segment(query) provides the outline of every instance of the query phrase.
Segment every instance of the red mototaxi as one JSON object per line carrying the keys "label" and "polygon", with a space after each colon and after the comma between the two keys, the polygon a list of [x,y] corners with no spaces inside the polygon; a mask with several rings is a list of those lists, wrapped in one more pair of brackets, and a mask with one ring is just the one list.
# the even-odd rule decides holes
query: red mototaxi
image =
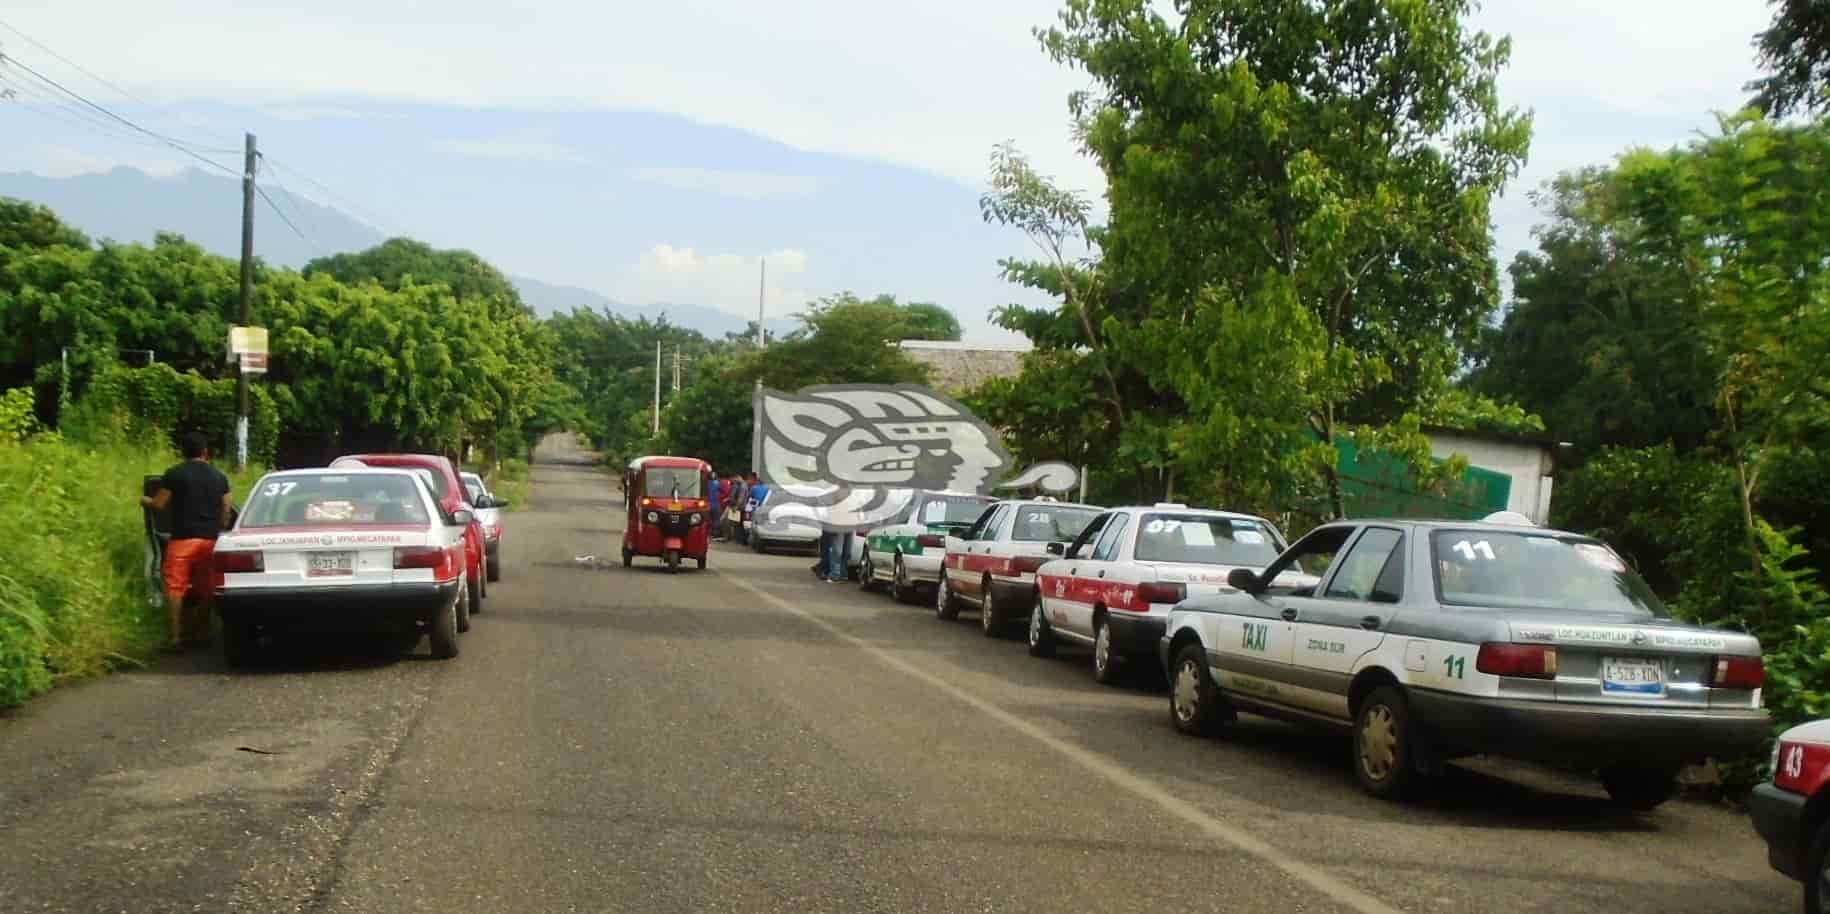
{"label": "red mototaxi", "polygon": [[708,494],[713,472],[710,464],[697,458],[670,456],[639,457],[628,465],[624,476],[627,517],[621,546],[624,566],[630,566],[635,556],[659,557],[675,572],[682,558],[695,559],[699,569],[705,569],[714,522]]}

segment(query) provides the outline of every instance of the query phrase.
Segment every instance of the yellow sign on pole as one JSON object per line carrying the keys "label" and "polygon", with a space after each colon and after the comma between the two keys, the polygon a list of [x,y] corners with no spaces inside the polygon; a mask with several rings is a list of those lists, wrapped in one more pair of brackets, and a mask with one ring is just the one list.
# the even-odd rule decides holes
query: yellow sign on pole
{"label": "yellow sign on pole", "polygon": [[231,326],[229,337],[229,356],[231,360],[242,355],[251,354],[264,356],[268,354],[268,328],[249,326]]}

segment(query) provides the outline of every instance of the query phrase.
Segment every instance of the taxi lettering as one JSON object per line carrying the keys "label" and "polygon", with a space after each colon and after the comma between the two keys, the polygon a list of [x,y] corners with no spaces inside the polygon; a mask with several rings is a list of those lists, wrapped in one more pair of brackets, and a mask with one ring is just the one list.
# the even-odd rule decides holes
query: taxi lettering
{"label": "taxi lettering", "polygon": [[1265,652],[1269,625],[1268,624],[1248,622],[1243,625],[1241,647],[1246,650]]}

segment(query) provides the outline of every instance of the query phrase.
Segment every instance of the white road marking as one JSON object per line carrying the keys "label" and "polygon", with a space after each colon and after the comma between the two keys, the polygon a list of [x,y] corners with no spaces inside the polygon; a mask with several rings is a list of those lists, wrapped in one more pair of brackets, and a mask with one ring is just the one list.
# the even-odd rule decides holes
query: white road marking
{"label": "white road marking", "polygon": [[934,674],[846,632],[822,618],[752,584],[719,570],[716,575],[775,607],[803,619],[877,659],[884,664],[917,679],[1039,743],[1116,786],[1156,805],[1164,812],[1191,825],[1209,837],[1265,861],[1358,914],[1403,914],[1398,910],[1318,868],[1287,857],[1266,842],[1245,831],[1229,825],[1191,806],[1160,786],[1083,747],[1051,735],[1032,722],[996,706]]}

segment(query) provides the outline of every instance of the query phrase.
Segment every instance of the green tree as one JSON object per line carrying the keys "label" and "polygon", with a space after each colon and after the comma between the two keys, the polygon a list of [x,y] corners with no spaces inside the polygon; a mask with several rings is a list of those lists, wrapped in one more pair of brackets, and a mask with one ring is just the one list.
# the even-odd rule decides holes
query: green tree
{"label": "green tree", "polygon": [[665,406],[662,416],[662,448],[669,453],[708,460],[719,474],[742,472],[750,468],[753,427],[752,386],[744,383],[733,360],[725,356],[715,356],[693,366],[691,381]]}
{"label": "green tree", "polygon": [[1752,104],[1770,116],[1779,117],[1795,113],[1830,113],[1830,4],[1819,0],[1769,0],[1776,10],[1770,27],[1754,36],[1758,64],[1766,74],[1744,87],[1755,93]]}
{"label": "green tree", "polygon": [[738,372],[745,381],[759,381],[774,389],[793,390],[817,384],[852,383],[924,383],[927,378],[927,367],[908,358],[896,344],[907,337],[909,313],[889,295],[865,301],[848,292],[815,300],[800,317],[806,326],[749,359]]}
{"label": "green tree", "polygon": [[912,302],[902,305],[905,315],[905,339],[945,341],[958,341],[962,335],[960,324],[954,314],[941,305],[930,302]]}

